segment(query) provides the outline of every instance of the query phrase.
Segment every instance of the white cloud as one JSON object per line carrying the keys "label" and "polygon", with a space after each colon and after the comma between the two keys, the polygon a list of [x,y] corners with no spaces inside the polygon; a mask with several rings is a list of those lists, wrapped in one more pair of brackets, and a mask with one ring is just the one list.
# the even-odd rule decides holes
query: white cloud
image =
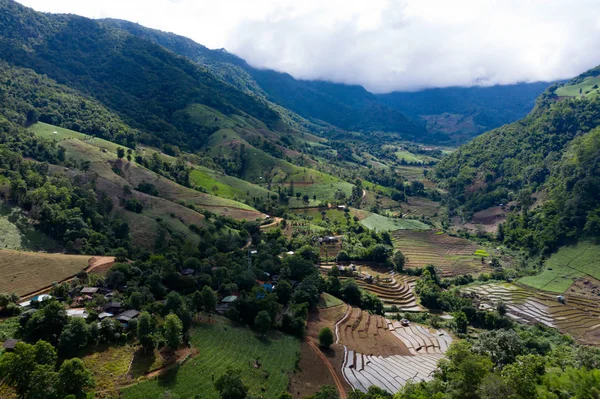
{"label": "white cloud", "polygon": [[19,0],[25,4],[42,11],[69,12],[95,18],[112,17],[130,20],[151,27],[181,34],[212,48],[224,47],[244,58],[253,66],[276,69],[303,79],[320,79],[352,84],[360,84],[375,92],[461,85],[486,85],[568,78],[600,63],[600,0],[355,0],[222,0],[216,1],[178,0]]}

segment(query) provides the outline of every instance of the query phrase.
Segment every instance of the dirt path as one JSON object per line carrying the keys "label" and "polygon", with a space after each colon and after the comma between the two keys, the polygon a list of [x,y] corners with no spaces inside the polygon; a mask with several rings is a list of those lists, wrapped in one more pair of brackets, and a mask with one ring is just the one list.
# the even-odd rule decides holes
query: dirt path
{"label": "dirt path", "polygon": [[340,399],[347,399],[346,393],[341,382],[338,377],[333,367],[323,353],[319,349],[314,342],[309,339],[307,341],[310,347],[314,350],[324,363],[327,367],[335,382],[336,387],[339,393]]}
{"label": "dirt path", "polygon": [[[115,262],[115,257],[97,256],[92,256],[88,261],[88,267],[82,270],[88,273],[95,271],[99,271],[104,272],[108,270]],[[26,300],[42,294],[46,293],[54,287],[50,285],[28,294],[23,295],[19,300]],[[58,282],[60,284],[72,281],[77,275],[73,275],[69,277]],[[97,270],[102,269],[104,270]]]}
{"label": "dirt path", "polygon": [[283,219],[279,217],[276,217],[272,223],[265,225],[260,226],[260,228],[261,230],[266,229],[277,226]]}

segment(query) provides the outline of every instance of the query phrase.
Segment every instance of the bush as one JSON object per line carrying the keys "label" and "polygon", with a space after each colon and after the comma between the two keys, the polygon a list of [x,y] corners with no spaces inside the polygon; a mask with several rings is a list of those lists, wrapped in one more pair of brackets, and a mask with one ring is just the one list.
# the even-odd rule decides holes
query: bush
{"label": "bush", "polygon": [[322,348],[329,349],[332,344],[333,344],[334,340],[333,332],[332,332],[330,328],[326,327],[324,327],[319,333],[318,337],[319,339],[319,343]]}

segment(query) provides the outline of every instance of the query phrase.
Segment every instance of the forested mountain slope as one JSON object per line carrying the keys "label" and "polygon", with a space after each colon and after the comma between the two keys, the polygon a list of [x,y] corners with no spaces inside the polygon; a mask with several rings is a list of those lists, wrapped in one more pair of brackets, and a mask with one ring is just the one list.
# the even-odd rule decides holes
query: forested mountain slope
{"label": "forested mountain slope", "polygon": [[238,88],[262,97],[289,109],[310,120],[327,122],[343,129],[362,131],[380,131],[397,132],[404,138],[428,140],[424,127],[414,122],[400,111],[392,109],[384,105],[372,94],[360,86],[350,86],[325,82],[296,80],[288,74],[254,68],[249,65],[242,59],[223,50],[211,50],[187,38],[173,34],[147,28],[130,22],[118,20],[103,20],[104,24],[126,30],[134,35],[157,43],[204,66],[216,75]]}
{"label": "forested mountain slope", "polygon": [[[473,212],[513,201],[523,210],[521,214],[511,213],[505,225],[499,232],[499,237],[509,244],[528,248],[534,252],[548,252],[567,242],[572,241],[583,235],[598,236],[598,214],[600,210],[600,182],[598,178],[598,164],[600,160],[600,147],[598,139],[598,128],[600,124],[600,96],[583,93],[572,96],[557,96],[557,92],[564,91],[590,77],[598,74],[598,70],[592,70],[561,86],[553,85],[538,98],[535,109],[524,119],[483,134],[441,161],[435,168],[434,177],[449,190],[449,201],[452,207],[462,210],[467,217]],[[535,197],[544,197],[543,206],[539,201],[534,209],[530,209]]]}
{"label": "forested mountain slope", "polygon": [[527,115],[534,108],[535,100],[548,86],[548,82],[537,82],[487,87],[455,87],[430,89],[414,92],[394,92],[377,96],[381,102],[394,109],[402,111],[414,119],[426,121],[427,131],[445,133],[458,141],[469,139],[486,131],[520,119]]}
{"label": "forested mountain slope", "polygon": [[522,84],[484,88],[465,88],[455,87],[409,92],[396,92],[379,95],[374,95],[361,87],[317,81],[298,80],[287,74],[265,69],[253,68],[242,59],[224,50],[211,50],[185,37],[148,28],[126,21],[110,19],[102,22],[125,30],[136,36],[155,42],[208,68],[212,73],[240,89],[262,97],[289,109],[310,120],[321,120],[347,130],[372,131],[380,130],[397,132],[404,138],[426,141],[459,141],[468,139],[485,131],[516,120],[526,115],[533,107],[536,97],[547,87],[547,83]]}
{"label": "forested mountain slope", "polygon": [[261,100],[240,91],[212,75],[207,70],[152,43],[86,18],[70,15],[55,15],[39,13],[8,0],[1,0],[0,5],[0,57],[11,64],[32,69],[39,73],[47,75],[58,82],[79,90],[119,113],[130,126],[144,130],[147,134],[143,140],[157,144],[164,141],[186,147],[196,148],[202,145],[213,131],[210,126],[200,126],[191,122],[183,109],[193,103],[206,104],[226,114],[251,115],[270,125],[278,122],[278,115]]}

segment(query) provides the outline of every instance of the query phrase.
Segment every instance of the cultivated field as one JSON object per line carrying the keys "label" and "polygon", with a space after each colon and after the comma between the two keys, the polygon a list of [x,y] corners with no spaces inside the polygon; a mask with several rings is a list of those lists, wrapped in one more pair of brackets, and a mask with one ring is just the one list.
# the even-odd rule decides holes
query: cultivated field
{"label": "cultivated field", "polygon": [[596,245],[590,242],[582,242],[575,246],[562,247],[547,260],[543,271],[539,275],[524,277],[518,280],[521,283],[539,289],[552,292],[561,293],[565,292],[574,282],[587,276],[600,279],[600,245]]}
{"label": "cultivated field", "polygon": [[23,252],[11,250],[0,250],[0,274],[2,277],[0,280],[0,292],[5,293],[15,293],[21,296],[28,294],[49,286],[54,282],[58,282],[71,277],[88,267],[91,256],[75,255],[51,254],[45,253]]}
{"label": "cultivated field", "polygon": [[422,232],[414,231],[397,231],[392,234],[394,239],[394,247],[402,252],[407,257],[406,268],[423,267],[430,264],[441,268],[443,277],[451,277],[459,275],[470,274],[476,275],[482,272],[488,272],[492,269],[485,263],[481,263],[481,255],[474,255],[477,248],[476,244],[463,238],[453,237],[439,232],[429,231]]}
{"label": "cultivated field", "polygon": [[[388,355],[384,354],[372,354],[353,349],[350,345],[346,349],[346,354],[343,369],[344,376],[349,384],[355,389],[365,392],[372,386],[378,386],[393,394],[398,391],[409,381],[419,382],[430,380],[440,358],[441,360],[453,339],[443,330],[431,330],[423,326],[415,325],[404,327],[397,321],[391,321],[380,317],[377,321],[378,332],[388,335],[399,347],[403,348],[402,353]],[[345,339],[343,326],[346,322],[343,318],[339,325],[340,343]],[[344,316],[351,320],[355,312],[353,311],[351,316]]]}
{"label": "cultivated field", "polygon": [[[125,399],[134,398],[144,399],[160,397],[167,390],[188,399],[198,393],[203,398],[219,399],[219,395],[213,384],[213,376],[216,381],[229,367],[240,371],[244,383],[249,389],[249,396],[256,397],[275,398],[287,389],[290,373],[294,368],[300,345],[298,340],[290,336],[280,335],[265,340],[258,337],[250,329],[235,327],[225,318],[215,317],[216,324],[201,324],[194,327],[191,332],[191,344],[200,353],[179,367],[172,370],[160,377],[123,389],[121,397]],[[260,366],[255,367],[255,363],[258,358]]]}
{"label": "cultivated field", "polygon": [[400,218],[391,218],[377,214],[373,214],[359,222],[369,229],[377,231],[388,231],[388,232],[400,230],[429,230],[431,227],[417,220]]}
{"label": "cultivated field", "polygon": [[600,306],[597,300],[567,295],[565,304],[558,302],[555,295],[522,287],[512,284],[505,283],[503,284],[488,284],[468,287],[462,290],[473,294],[479,301],[493,306],[500,302],[506,303],[508,308],[507,314],[518,321],[539,323],[556,328],[563,333],[569,334],[580,343],[595,345],[600,344]]}
{"label": "cultivated field", "polygon": [[[419,311],[423,310],[418,304],[413,288],[416,281],[416,277],[402,275],[388,270],[374,269],[365,265],[357,265],[357,275],[353,277],[339,276],[341,281],[345,280],[349,278],[353,278],[361,288],[378,296],[382,301],[386,307],[396,306],[403,311]],[[320,270],[324,274],[329,271],[331,264],[326,264]],[[369,276],[374,277],[374,283],[369,283],[364,279]]]}

